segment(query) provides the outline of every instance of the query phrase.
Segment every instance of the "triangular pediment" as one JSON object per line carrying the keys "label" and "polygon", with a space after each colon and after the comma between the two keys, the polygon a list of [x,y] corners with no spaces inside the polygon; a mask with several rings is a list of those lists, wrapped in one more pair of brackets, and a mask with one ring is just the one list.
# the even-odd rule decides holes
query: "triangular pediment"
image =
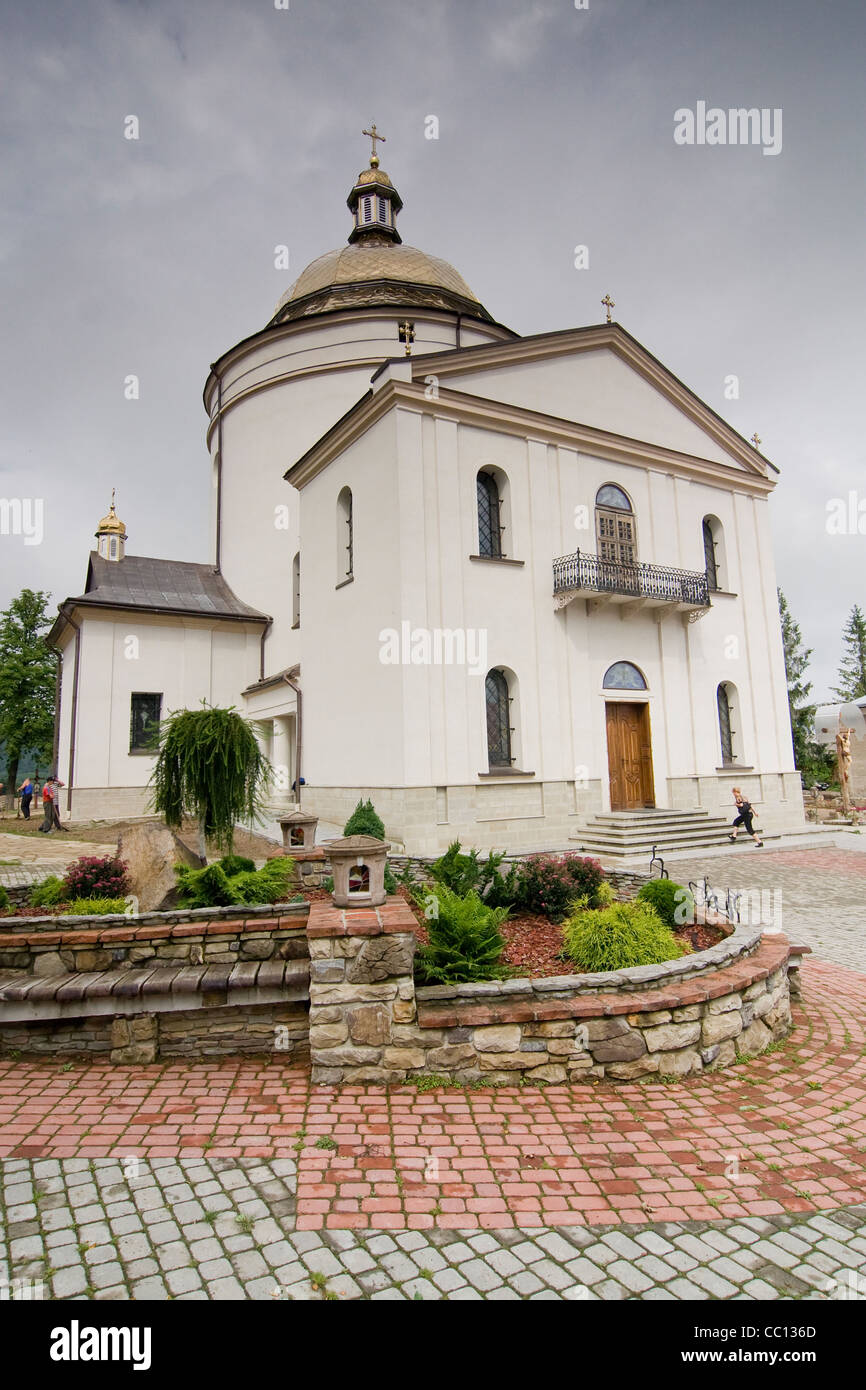
{"label": "triangular pediment", "polygon": [[613,324],[531,337],[416,359],[415,378],[422,381],[432,374],[449,390],[567,421],[730,467],[735,464],[748,474],[766,477],[777,470],[718,415],[617,324]]}

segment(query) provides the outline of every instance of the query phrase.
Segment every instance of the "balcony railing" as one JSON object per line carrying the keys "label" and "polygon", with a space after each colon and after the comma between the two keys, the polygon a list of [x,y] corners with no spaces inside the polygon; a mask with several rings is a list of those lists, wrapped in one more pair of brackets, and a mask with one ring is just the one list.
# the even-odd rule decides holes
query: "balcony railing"
{"label": "balcony railing", "polygon": [[637,562],[625,563],[603,560],[592,554],[584,554],[579,551],[572,555],[553,560],[554,595],[576,594],[582,591],[592,596],[606,595],[612,598],[642,600],[655,605],[672,603],[683,609],[703,609],[711,606],[706,572],[694,572]]}

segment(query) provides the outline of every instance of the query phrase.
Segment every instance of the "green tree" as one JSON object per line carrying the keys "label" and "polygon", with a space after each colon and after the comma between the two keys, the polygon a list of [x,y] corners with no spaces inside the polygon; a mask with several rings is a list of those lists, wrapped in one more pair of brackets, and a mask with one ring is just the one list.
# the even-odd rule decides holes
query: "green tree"
{"label": "green tree", "polygon": [[208,839],[226,853],[232,850],[235,825],[240,821],[252,822],[263,808],[263,796],[272,768],[261,751],[250,724],[233,708],[221,709],[205,705],[199,710],[174,711],[160,726],[157,760],[150,782],[152,807],[171,829],[179,829],[186,814],[198,820],[199,854],[204,858]]}
{"label": "green tree", "polygon": [[807,703],[813,684],[803,679],[813,651],[804,647],[800,628],[793,618],[782,590],[777,589],[786,673],[790,718],[796,767],[802,771],[810,761],[810,744],[816,706]]}
{"label": "green tree", "polygon": [[858,604],[854,604],[843,630],[843,643],[844,653],[839,669],[839,684],[832,692],[842,701],[852,700],[866,695],[866,618]]}
{"label": "green tree", "polygon": [[45,634],[50,624],[46,611],[50,594],[25,588],[0,615],[0,738],[5,750],[8,792],[14,792],[17,784],[19,765],[23,753],[30,751],[43,766],[51,765],[53,747],[57,659],[45,643]]}

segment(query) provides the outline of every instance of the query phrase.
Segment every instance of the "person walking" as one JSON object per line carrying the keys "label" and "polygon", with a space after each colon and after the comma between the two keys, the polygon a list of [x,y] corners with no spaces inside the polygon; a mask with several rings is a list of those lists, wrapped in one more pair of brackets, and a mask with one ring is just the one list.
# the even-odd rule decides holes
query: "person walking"
{"label": "person walking", "polygon": [[30,820],[30,811],[31,803],[33,798],[34,788],[32,780],[28,775],[19,788],[21,813],[24,819]]}
{"label": "person walking", "polygon": [[763,843],[753,827],[753,817],[754,813],[752,805],[743,795],[740,788],[734,786],[732,793],[738,813],[732,824],[733,828],[729,836],[730,841],[736,843],[739,825],[743,825],[757,847],[761,847]]}

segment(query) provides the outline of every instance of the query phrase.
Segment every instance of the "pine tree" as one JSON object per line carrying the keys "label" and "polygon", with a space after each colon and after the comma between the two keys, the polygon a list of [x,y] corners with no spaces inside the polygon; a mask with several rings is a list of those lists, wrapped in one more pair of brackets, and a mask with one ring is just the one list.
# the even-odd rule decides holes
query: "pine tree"
{"label": "pine tree", "polygon": [[49,624],[46,609],[50,594],[23,588],[21,593],[0,616],[0,738],[5,750],[7,782],[6,792],[15,792],[21,755],[28,751],[44,766],[50,765],[53,755],[56,658],[43,640]]}
{"label": "pine tree", "polygon": [[812,657],[812,649],[804,649],[800,627],[793,619],[783,592],[777,589],[786,673],[791,727],[796,767],[802,771],[811,760],[811,737],[816,706],[806,703],[813,684],[802,679]]}
{"label": "pine tree", "polygon": [[832,692],[843,702],[866,696],[866,617],[860,607],[855,603],[843,630],[843,641],[844,653],[839,669],[839,684]]}

